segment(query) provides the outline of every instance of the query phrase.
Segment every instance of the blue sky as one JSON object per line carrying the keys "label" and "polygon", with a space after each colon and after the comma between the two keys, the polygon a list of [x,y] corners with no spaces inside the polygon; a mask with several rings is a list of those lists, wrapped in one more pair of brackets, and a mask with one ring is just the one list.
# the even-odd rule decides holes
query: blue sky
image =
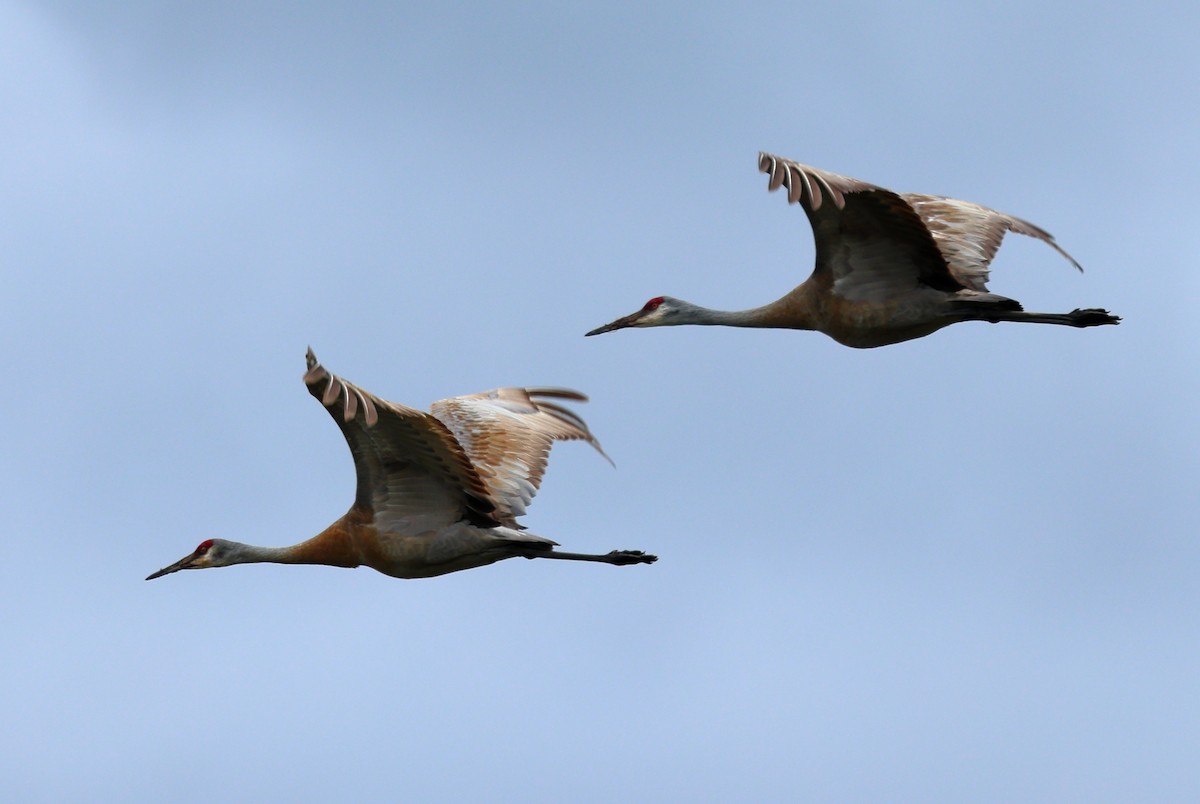
{"label": "blue sky", "polygon": [[[1197,540],[1198,425],[1196,204],[1200,10],[1184,3],[1113,7],[1034,3],[564,5],[207,3],[189,10],[167,3],[0,3],[0,221],[6,312],[0,319],[8,388],[0,398],[7,537],[0,586],[5,625],[0,790],[6,800],[1043,801],[1181,800],[1200,796],[1200,547]],[[559,445],[526,525],[576,551],[646,548],[661,562],[632,568],[515,561],[426,581],[401,582],[364,569],[256,566],[141,580],[211,536],[277,546],[303,540],[342,514],[352,499],[354,474],[341,434],[299,382],[310,343],[330,370],[405,405],[511,384],[575,386],[593,397],[583,412],[618,468],[577,444]],[[806,278],[813,258],[809,225],[756,171],[759,149],[891,187],[973,199],[1042,224],[1086,267],[1083,275],[1034,240],[1009,238],[994,264],[992,288],[1042,312],[1102,305],[1125,317],[1122,326],[1087,330],[970,323],[884,350],[852,351],[814,333],[685,328],[581,335],[663,293],[726,309],[764,304]]]}

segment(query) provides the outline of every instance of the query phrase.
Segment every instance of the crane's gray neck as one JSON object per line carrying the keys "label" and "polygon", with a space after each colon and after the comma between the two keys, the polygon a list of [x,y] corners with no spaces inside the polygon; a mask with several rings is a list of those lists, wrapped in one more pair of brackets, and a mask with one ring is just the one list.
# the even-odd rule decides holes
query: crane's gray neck
{"label": "crane's gray neck", "polygon": [[764,326],[761,315],[763,307],[743,310],[731,311],[698,307],[698,317],[693,323],[704,325],[735,326],[742,327],[753,327]]}
{"label": "crane's gray neck", "polygon": [[302,554],[298,554],[293,547],[267,547],[233,542],[229,542],[228,557],[230,564],[254,563],[270,563],[291,564],[310,563],[303,559]]}
{"label": "crane's gray neck", "polygon": [[251,563],[317,564],[346,567],[360,566],[360,559],[354,552],[352,539],[345,533],[339,530],[331,533],[332,528],[302,543],[284,547],[265,547],[221,540],[224,551],[222,564]]}
{"label": "crane's gray neck", "polygon": [[679,323],[685,324],[765,328],[785,327],[794,328],[808,328],[796,326],[798,322],[781,319],[777,302],[744,310],[731,311],[708,308],[688,302],[679,302]]}

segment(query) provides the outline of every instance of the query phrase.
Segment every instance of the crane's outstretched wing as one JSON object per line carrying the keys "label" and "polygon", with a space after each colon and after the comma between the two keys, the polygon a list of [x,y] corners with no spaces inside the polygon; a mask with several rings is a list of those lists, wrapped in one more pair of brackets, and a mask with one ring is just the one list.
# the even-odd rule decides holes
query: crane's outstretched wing
{"label": "crane's outstretched wing", "polygon": [[324,405],[345,436],[354,459],[357,475],[356,507],[371,514],[376,527],[387,532],[418,534],[465,519],[481,527],[494,527],[501,524],[495,513],[498,505],[453,434],[434,415],[383,400],[326,371],[309,348],[304,381],[310,393]]}
{"label": "crane's outstretched wing", "polygon": [[970,202],[917,193],[900,193],[761,152],[759,170],[770,175],[769,190],[787,187],[789,203],[801,203],[813,226],[817,255],[817,272],[829,271],[836,294],[855,301],[883,301],[921,285],[953,293],[964,288],[986,293],[989,267],[1005,233],[1011,231],[1044,241],[1081,270],[1079,263],[1060,247],[1049,233],[1028,221]]}
{"label": "crane's outstretched wing", "polygon": [[450,430],[466,452],[497,506],[495,516],[510,526],[516,525],[515,518],[523,514],[538,490],[545,470],[550,449],[554,441],[580,439],[586,441],[608,458],[582,419],[572,411],[550,400],[586,401],[587,397],[575,391],[549,388],[502,388],[491,391],[442,400],[431,405],[431,413]]}
{"label": "crane's outstretched wing", "polygon": [[788,188],[788,203],[800,203],[812,225],[816,247],[816,275],[828,274],[834,294],[853,301],[884,302],[923,285],[953,293],[966,287],[951,274],[947,262],[920,216],[901,195],[869,183],[763,153],[759,153],[759,170],[770,175],[768,189]]}
{"label": "crane's outstretched wing", "polygon": [[930,232],[955,278],[973,290],[986,291],[990,264],[1006,232],[1011,231],[1038,239],[1048,244],[1082,272],[1080,264],[1056,242],[1052,235],[1032,223],[974,203],[937,196],[912,193],[905,193],[900,196],[912,206]]}

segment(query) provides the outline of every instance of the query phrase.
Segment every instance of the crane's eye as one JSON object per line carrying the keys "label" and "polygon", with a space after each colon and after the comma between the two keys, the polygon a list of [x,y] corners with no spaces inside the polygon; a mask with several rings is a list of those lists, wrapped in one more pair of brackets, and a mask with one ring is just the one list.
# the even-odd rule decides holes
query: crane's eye
{"label": "crane's eye", "polygon": [[200,556],[206,553],[214,545],[214,540],[208,539],[197,546],[194,555]]}
{"label": "crane's eye", "polygon": [[643,307],[643,311],[652,311],[658,308],[663,303],[664,299],[663,297],[656,297],[649,300]]}

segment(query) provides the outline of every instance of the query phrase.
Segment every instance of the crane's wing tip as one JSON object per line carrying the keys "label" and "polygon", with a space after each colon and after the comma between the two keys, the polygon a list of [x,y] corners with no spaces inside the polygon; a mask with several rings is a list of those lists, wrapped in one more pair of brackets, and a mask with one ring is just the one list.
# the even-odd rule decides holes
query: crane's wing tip
{"label": "crane's wing tip", "polygon": [[616,465],[615,462],[593,437],[589,442],[604,459],[609,463],[612,468],[616,469]]}
{"label": "crane's wing tip", "polygon": [[1046,241],[1076,269],[1080,273],[1084,273],[1083,265],[1075,258],[1060,245],[1057,242],[1053,237],[1048,235]]}
{"label": "crane's wing tip", "polygon": [[320,363],[310,346],[306,353],[306,371],[302,378],[306,386],[312,386],[321,380],[330,376],[329,374]]}
{"label": "crane's wing tip", "polygon": [[541,396],[553,398],[564,399],[579,402],[585,402],[589,401],[589,397],[583,393],[572,389],[557,387],[528,386],[523,389],[530,397]]}

